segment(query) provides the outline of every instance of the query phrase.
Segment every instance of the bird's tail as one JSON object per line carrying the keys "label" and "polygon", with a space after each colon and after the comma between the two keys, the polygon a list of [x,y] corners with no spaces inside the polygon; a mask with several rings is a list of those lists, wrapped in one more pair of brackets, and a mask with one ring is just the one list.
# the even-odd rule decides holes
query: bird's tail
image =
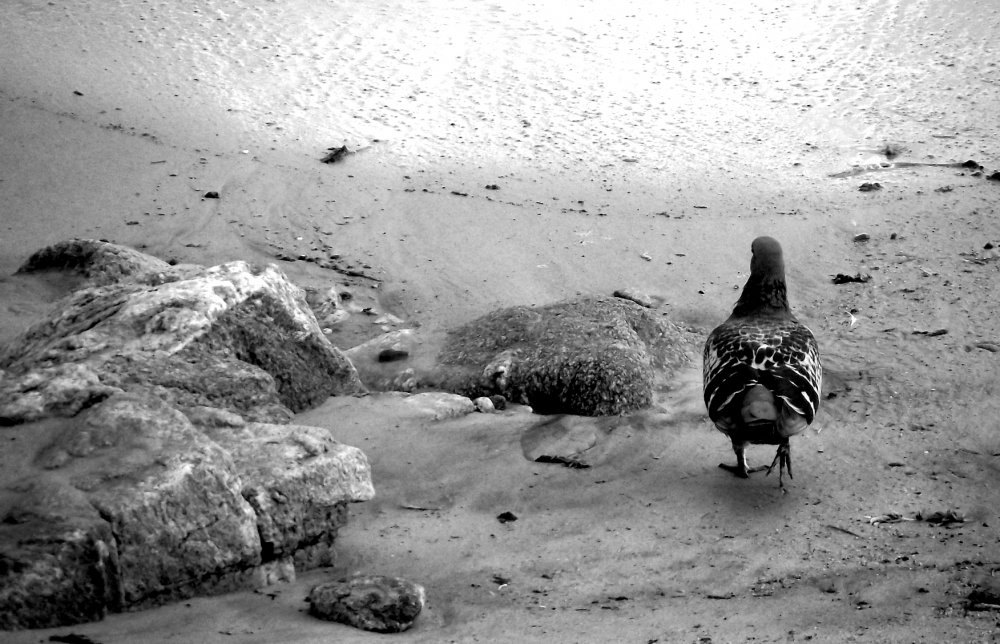
{"label": "bird's tail", "polygon": [[768,424],[772,423],[778,435],[786,438],[802,431],[809,425],[806,419],[782,400],[777,398],[768,388],[760,384],[756,384],[745,394],[741,410],[742,421],[748,426]]}
{"label": "bird's tail", "polygon": [[745,394],[741,411],[743,421],[748,425],[764,422],[774,422],[780,417],[780,407],[772,392],[761,384],[756,384]]}

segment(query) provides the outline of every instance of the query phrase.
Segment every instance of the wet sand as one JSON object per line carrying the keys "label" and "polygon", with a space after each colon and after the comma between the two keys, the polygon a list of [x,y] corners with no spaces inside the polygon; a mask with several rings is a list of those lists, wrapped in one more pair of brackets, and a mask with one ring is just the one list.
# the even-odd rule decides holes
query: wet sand
{"label": "wet sand", "polygon": [[[109,618],[98,624],[9,636],[25,643],[72,631],[102,642],[371,640],[385,638],[314,620],[300,611],[310,585],[358,571],[405,576],[428,587],[428,606],[406,641],[847,641],[992,641],[996,613],[964,613],[964,598],[977,579],[1000,570],[1000,382],[1000,326],[994,314],[1000,263],[983,245],[1000,242],[1000,185],[964,169],[918,165],[835,179],[853,166],[886,162],[886,143],[904,148],[894,161],[930,163],[979,162],[988,174],[1000,169],[1000,69],[993,45],[1000,36],[1000,9],[970,2],[746,3],[725,0],[683,11],[669,3],[350,2],[209,0],[192,4],[17,2],[0,9],[0,36],[7,60],[0,75],[0,273],[7,277],[36,248],[73,236],[107,238],[167,259],[210,265],[234,259],[278,262],[298,284],[348,288],[357,303],[431,329],[450,327],[497,307],[634,287],[664,300],[662,312],[706,332],[727,315],[748,272],[750,240],[767,233],[784,244],[792,307],[818,336],[827,369],[827,396],[815,425],[792,444],[796,477],[784,497],[773,478],[734,479],[715,466],[733,458],[728,442],[707,422],[699,396],[698,366],[660,394],[653,410],[627,418],[587,420],[602,436],[583,471],[526,461],[520,436],[540,419],[522,411],[436,423],[412,416],[381,397],[332,401],[300,417],[363,449],[373,462],[377,500],[353,507],[336,568],[302,575],[297,584]],[[14,277],[0,280],[0,342],[6,342],[57,298],[60,286]],[[945,528],[918,521],[872,526],[865,516],[959,510],[968,520]],[[332,339],[345,349],[382,330],[360,313]],[[341,272],[277,257],[337,258]],[[833,274],[872,274],[867,284],[833,285]],[[352,150],[339,164],[319,163],[330,147]],[[503,510],[519,515],[512,525],[494,519]],[[882,190],[860,192],[862,182],[879,182]]]}

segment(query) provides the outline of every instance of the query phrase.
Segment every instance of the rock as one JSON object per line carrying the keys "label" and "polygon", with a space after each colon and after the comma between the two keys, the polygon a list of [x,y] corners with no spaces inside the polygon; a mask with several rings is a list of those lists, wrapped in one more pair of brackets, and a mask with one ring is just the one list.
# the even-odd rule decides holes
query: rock
{"label": "rock", "polygon": [[140,609],[186,598],[294,579],[295,571],[332,563],[334,538],[347,519],[347,504],[373,498],[369,467],[363,452],[335,441],[326,430],[287,424],[293,414],[337,394],[364,391],[351,362],[325,339],[301,292],[275,267],[260,269],[239,261],[211,268],[169,265],[114,245],[77,239],[37,253],[22,270],[69,267],[91,281],[61,302],[51,317],[18,336],[0,355],[0,423],[36,423],[26,430],[33,438],[5,448],[26,450],[16,471],[0,472],[0,489],[5,489],[0,519],[0,629],[53,627],[100,619],[108,612]]}
{"label": "rock", "polygon": [[36,252],[18,269],[18,273],[23,273],[54,269],[76,271],[95,286],[111,284],[128,277],[171,270],[171,266],[166,262],[130,248],[102,241],[81,239],[72,239],[49,246]]}
{"label": "rock", "polygon": [[0,407],[0,425],[10,425],[37,420],[53,415],[70,416],[122,390],[102,383],[96,374],[86,365],[70,363],[33,370],[19,379],[0,372]]}
{"label": "rock", "polygon": [[120,393],[62,423],[62,428],[36,459],[37,471],[8,487],[19,493],[0,525],[0,628],[49,627],[99,619],[108,611],[137,610],[189,597],[252,587],[280,579],[294,579],[294,572],[332,563],[336,531],[346,523],[346,504],[373,498],[369,465],[361,451],[333,440],[325,430],[303,426],[238,423],[236,414],[202,432],[163,400],[149,393]]}
{"label": "rock", "polygon": [[997,171],[987,176],[986,179],[992,181],[996,181],[1000,182],[1000,171]]}
{"label": "rock", "polygon": [[650,296],[635,289],[627,289],[621,289],[614,291],[613,296],[617,298],[620,298],[632,301],[646,308],[654,308],[654,301]]}
{"label": "rock", "polygon": [[[34,579],[29,569],[6,566],[2,587],[31,587],[37,602],[47,602],[50,614],[25,614],[25,605],[0,601],[1,621],[12,627],[40,627],[65,623],[60,606],[77,604],[78,583],[68,587],[61,579],[99,578],[104,592],[93,601],[103,603],[88,611],[90,618],[99,618],[106,610],[127,610],[162,604],[175,599],[246,586],[246,578],[260,562],[260,545],[253,510],[240,493],[242,484],[232,459],[221,447],[196,430],[183,415],[152,395],[120,393],[69,421],[35,460],[40,470],[10,487],[23,491],[0,525],[0,560],[16,560],[26,547],[52,563],[47,582]],[[65,556],[68,546],[101,555],[93,559]],[[28,535],[37,531],[64,536],[48,542]],[[81,525],[91,537],[71,538],[72,529]],[[49,498],[58,498],[54,512]],[[95,571],[94,562],[105,562]]]}
{"label": "rock", "polygon": [[22,482],[18,487],[19,496],[2,520],[0,528],[0,630],[12,630],[64,626],[103,619],[109,610],[121,610],[120,585],[116,583],[118,564],[111,527],[87,501],[82,492],[58,481],[45,479]]}
{"label": "rock", "polygon": [[[344,352],[356,369],[362,382],[368,388],[384,391],[388,390],[411,391],[416,388],[418,379],[414,371],[407,367],[418,354],[422,341],[413,329],[399,329],[379,336]],[[407,368],[401,369],[405,361]]]}
{"label": "rock", "polygon": [[349,625],[364,630],[382,633],[402,632],[410,628],[426,602],[424,587],[402,579],[383,576],[368,576],[322,584],[313,588],[309,595],[310,613],[321,619]]}
{"label": "rock", "polygon": [[434,420],[441,420],[460,417],[476,411],[476,406],[470,398],[460,395],[443,392],[425,392],[406,397],[405,402],[421,410],[423,414]]}
{"label": "rock", "polygon": [[437,387],[474,398],[497,394],[529,406],[542,414],[614,415],[646,407],[652,400],[654,366],[670,374],[691,361],[695,347],[694,336],[636,303],[622,299],[597,297],[562,302],[542,307],[519,306],[493,312],[450,332],[438,359],[440,366]]}
{"label": "rock", "polygon": [[501,411],[506,409],[507,402],[504,396],[495,394],[489,397],[493,405],[496,410]]}
{"label": "rock", "polygon": [[[167,397],[185,407],[203,405],[229,409],[255,420],[277,420],[319,403],[329,396],[364,390],[350,361],[327,341],[299,290],[274,265],[260,270],[240,261],[205,269],[172,267],[111,244],[74,240],[37,252],[21,270],[35,270],[40,266],[72,266],[105,285],[82,288],[63,300],[52,317],[31,327],[0,354],[0,368],[9,372],[0,385],[6,395],[0,413],[6,423],[28,422],[50,414],[68,416],[120,389],[163,388]],[[101,259],[100,265],[84,264],[87,257]],[[95,245],[99,248],[90,253],[81,251]],[[59,249],[68,255],[60,260]]]}
{"label": "rock", "polygon": [[877,182],[865,182],[859,186],[859,191],[866,192],[881,190],[882,188],[881,184]]}
{"label": "rock", "polygon": [[479,397],[472,401],[475,406],[476,410],[482,413],[492,413],[496,411],[493,401],[488,397]]}
{"label": "rock", "polygon": [[334,286],[322,292],[314,289],[306,289],[306,298],[316,317],[321,327],[326,328],[339,325],[349,318],[349,314],[343,306],[341,298]]}
{"label": "rock", "polygon": [[332,547],[338,528],[346,523],[346,503],[373,499],[375,493],[371,483],[370,469],[364,454],[356,448],[339,443],[325,430],[306,426],[251,423],[241,427],[215,427],[207,430],[207,434],[229,452],[244,484],[240,492],[254,510],[263,559],[267,561],[295,558],[295,569],[306,570],[333,563]]}

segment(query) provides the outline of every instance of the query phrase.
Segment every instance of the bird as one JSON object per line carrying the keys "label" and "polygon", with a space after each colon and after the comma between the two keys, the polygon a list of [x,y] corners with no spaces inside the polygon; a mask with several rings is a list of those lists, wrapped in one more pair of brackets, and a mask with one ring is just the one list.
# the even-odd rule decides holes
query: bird
{"label": "bird", "polygon": [[[818,345],[813,333],[792,314],[788,303],[782,247],[774,238],[763,236],[752,241],[750,275],[729,318],[710,333],[705,343],[703,373],[704,399],[710,418],[718,429],[731,439],[737,462],[735,466],[723,463],[719,466],[742,478],[748,478],[751,473],[766,470],[769,476],[775,466],[779,466],[779,488],[784,492],[783,474],[787,467],[789,479],[793,478],[789,441],[789,437],[804,431],[814,420],[819,407],[823,371]],[[749,444],[777,445],[777,452],[770,466],[749,467],[745,452]]]}

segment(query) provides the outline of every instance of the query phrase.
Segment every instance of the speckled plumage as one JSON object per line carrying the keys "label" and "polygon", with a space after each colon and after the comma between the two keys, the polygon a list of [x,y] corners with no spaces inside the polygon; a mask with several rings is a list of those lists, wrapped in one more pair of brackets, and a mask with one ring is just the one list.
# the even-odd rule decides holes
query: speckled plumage
{"label": "speckled plumage", "polygon": [[[792,477],[788,438],[804,430],[814,419],[820,403],[822,369],[817,342],[812,333],[793,316],[788,307],[781,246],[770,237],[759,237],[752,244],[751,273],[732,315],[709,335],[704,352],[704,396],[709,415],[718,429],[731,438],[737,457],[737,466],[720,465],[740,476],[779,465],[779,484],[783,486],[781,475],[786,467]],[[752,469],[747,466],[744,450],[747,444],[768,444],[780,446],[771,466]]]}

